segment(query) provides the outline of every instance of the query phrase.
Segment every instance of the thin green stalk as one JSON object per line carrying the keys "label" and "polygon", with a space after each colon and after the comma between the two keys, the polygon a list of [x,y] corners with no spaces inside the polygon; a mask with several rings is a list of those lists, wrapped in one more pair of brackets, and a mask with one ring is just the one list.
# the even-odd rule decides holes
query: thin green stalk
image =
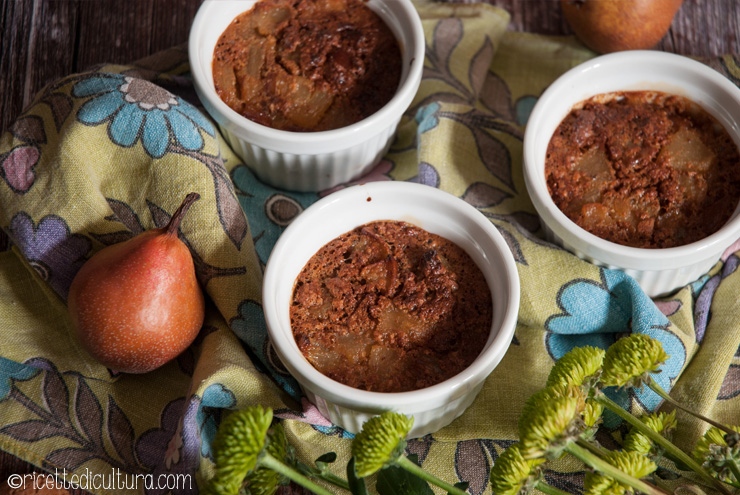
{"label": "thin green stalk", "polygon": [[305,464],[299,462],[296,466],[301,473],[310,478],[321,479],[336,486],[345,490],[350,491],[350,486],[347,480],[336,475],[327,469],[323,469],[313,468]]}
{"label": "thin green stalk", "polygon": [[348,491],[350,490],[350,486],[348,482],[344,479],[329,472],[321,472],[321,474],[316,474],[317,477],[326,481],[340,488],[344,489]]}
{"label": "thin green stalk", "polygon": [[672,488],[668,486],[668,484],[658,476],[652,476],[651,479],[654,484],[660,489],[669,492],[667,493],[672,493]]}
{"label": "thin green stalk", "polygon": [[639,419],[624,409],[601,392],[598,392],[593,398],[626,421],[657,444],[664,448],[666,453],[687,466],[700,476],[704,481],[713,486],[726,495],[732,495],[725,484],[712,476],[700,465],[691,457],[661,435],[648,427]]}
{"label": "thin green stalk", "polygon": [[578,445],[592,452],[599,457],[604,458],[605,454],[608,451],[599,445],[581,438],[579,438],[575,441]]}
{"label": "thin green stalk", "polygon": [[535,488],[540,491],[548,495],[572,495],[568,492],[566,492],[558,488],[541,481],[537,481],[535,484]]}
{"label": "thin green stalk", "polygon": [[575,443],[571,442],[564,450],[577,458],[593,469],[617,481],[618,483],[629,486],[648,495],[667,495],[665,492],[652,485],[626,473],[607,462],[596,456],[585,448],[581,447]]}
{"label": "thin green stalk", "polygon": [[675,407],[698,418],[723,431],[730,434],[734,434],[738,433],[724,425],[702,415],[684,406],[671,397],[662,387],[651,378],[646,382],[647,386],[663,399]]}
{"label": "thin green stalk", "polygon": [[305,476],[271,455],[264,451],[257,464],[270,469],[276,472],[318,495],[335,495],[334,493],[315,483]]}
{"label": "thin green stalk", "polygon": [[736,481],[731,483],[734,487],[740,488],[740,467],[735,463],[730,463],[729,466],[730,471],[731,471],[734,476]]}
{"label": "thin green stalk", "polygon": [[424,480],[441,488],[451,494],[460,495],[468,495],[466,491],[461,490],[461,489],[438,478],[425,470],[409,459],[404,454],[395,460],[395,463],[400,467],[406,470]]}

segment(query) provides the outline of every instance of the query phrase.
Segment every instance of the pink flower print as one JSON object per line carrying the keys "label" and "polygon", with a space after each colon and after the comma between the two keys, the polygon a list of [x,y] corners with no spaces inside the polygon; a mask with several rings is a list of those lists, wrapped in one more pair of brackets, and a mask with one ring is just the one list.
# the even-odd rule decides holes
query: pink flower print
{"label": "pink flower print", "polygon": [[38,162],[40,157],[40,150],[35,146],[20,146],[13,149],[5,155],[0,157],[0,175],[13,191],[17,193],[24,193],[28,191],[34,183],[35,177],[34,168]]}

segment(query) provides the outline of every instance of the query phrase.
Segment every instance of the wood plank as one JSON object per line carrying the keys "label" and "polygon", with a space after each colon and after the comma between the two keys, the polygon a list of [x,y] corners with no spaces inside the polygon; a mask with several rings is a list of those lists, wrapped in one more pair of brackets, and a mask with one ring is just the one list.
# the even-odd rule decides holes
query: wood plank
{"label": "wood plank", "polygon": [[152,14],[153,38],[149,54],[155,53],[180,44],[187,42],[191,24],[200,5],[200,1],[164,0],[158,0],[155,4]]}
{"label": "wood plank", "polygon": [[541,34],[552,35],[570,34],[571,32],[562,15],[559,0],[485,0],[490,4],[498,6],[508,11],[511,17],[509,29],[513,31],[528,31]]}
{"label": "wood plank", "polygon": [[[0,74],[5,75],[0,81],[1,126],[0,131],[4,129],[30,101],[40,86],[39,79],[44,80],[61,70],[68,71],[71,67],[62,67],[58,65],[48,70],[41,61],[46,58],[44,53],[39,51],[48,50],[48,42],[52,37],[50,32],[41,31],[38,27],[45,15],[43,5],[25,1],[16,2],[3,0],[2,9],[2,55],[0,59]],[[69,39],[60,39],[60,48],[69,44]],[[58,33],[58,38],[63,38],[70,31]]]}
{"label": "wood plank", "polygon": [[100,2],[79,2],[80,26],[78,34],[79,51],[75,63],[75,70],[81,71],[102,63],[126,63],[150,54],[152,40],[158,34],[153,25],[152,13],[154,7],[152,1],[106,0],[101,6]]}
{"label": "wood plank", "polygon": [[740,54],[740,0],[685,0],[675,17],[668,35],[662,41],[658,48],[690,56],[703,57],[713,57],[731,53]]}
{"label": "wood plank", "polygon": [[2,54],[0,58],[0,91],[0,133],[4,132],[43,87],[57,79],[105,63],[128,63],[169,47],[186,42],[191,22],[201,0],[104,0],[99,1],[77,0],[2,0],[0,26],[2,37]]}
{"label": "wood plank", "polygon": [[[190,25],[201,0],[98,0],[0,0],[2,4],[0,27],[3,42],[0,65],[0,132],[4,131],[43,86],[60,77],[104,63],[127,63],[175,45],[186,43]],[[715,56],[727,53],[740,53],[740,0],[684,0],[670,31],[657,48],[693,56]],[[511,15],[510,29],[557,35],[571,33],[561,14],[558,0],[486,0],[509,11]]]}
{"label": "wood plank", "polygon": [[27,74],[31,72],[28,66],[28,61],[33,58],[28,51],[29,39],[33,34],[33,5],[27,2],[15,2],[3,0],[0,21],[0,39],[2,39],[2,53],[0,57],[0,117],[0,131],[4,130],[9,122],[18,114],[27,100],[25,93],[34,90],[27,81]]}

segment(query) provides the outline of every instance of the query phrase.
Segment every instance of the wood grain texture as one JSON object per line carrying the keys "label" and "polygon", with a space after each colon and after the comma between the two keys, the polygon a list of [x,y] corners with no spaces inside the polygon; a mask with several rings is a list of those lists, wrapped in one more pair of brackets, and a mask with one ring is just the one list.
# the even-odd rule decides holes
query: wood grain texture
{"label": "wood grain texture", "polygon": [[201,2],[196,0],[1,0],[0,23],[0,109],[0,132],[4,132],[38,92],[46,85],[61,77],[104,63],[128,63],[169,47],[186,42],[192,20]]}
{"label": "wood grain texture", "polygon": [[658,47],[665,50],[683,54],[704,57],[718,56],[726,54],[740,54],[740,0],[684,0],[683,5],[674,18],[673,23],[669,32]]}
{"label": "wood grain texture", "polygon": [[[5,131],[43,86],[61,77],[104,63],[127,63],[172,46],[186,42],[190,25],[201,0],[2,0],[0,23],[1,54],[0,65],[0,132]],[[668,34],[656,48],[692,56],[705,57],[740,52],[740,0],[685,0]],[[558,0],[485,0],[509,11],[511,15],[510,30],[556,35],[572,33],[562,16]]]}
{"label": "wood grain texture", "polygon": [[[2,0],[0,19],[1,58],[0,67],[0,132],[5,131],[43,86],[61,77],[104,63],[127,63],[172,46],[186,42],[190,25],[201,0]],[[740,52],[740,0],[685,0],[669,32],[656,48],[692,56],[705,57]],[[511,15],[510,30],[556,35],[572,33],[562,16],[558,0],[485,0],[509,11]]]}

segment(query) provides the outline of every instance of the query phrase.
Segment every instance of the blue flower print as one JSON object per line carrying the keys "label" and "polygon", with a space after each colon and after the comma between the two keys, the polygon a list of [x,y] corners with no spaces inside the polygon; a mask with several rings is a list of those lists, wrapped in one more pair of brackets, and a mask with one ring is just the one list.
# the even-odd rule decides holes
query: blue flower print
{"label": "blue flower print", "polygon": [[201,454],[205,457],[213,459],[213,455],[211,446],[215,438],[222,410],[232,408],[236,405],[236,397],[230,390],[220,383],[216,383],[207,387],[204,391],[202,396],[201,403],[196,416],[201,432]]}
{"label": "blue flower print", "polygon": [[230,321],[230,326],[239,339],[246,344],[254,363],[267,371],[274,380],[289,394],[296,400],[300,400],[301,394],[297,383],[283,367],[268,340],[266,323],[262,309],[255,301],[245,300],[239,304],[239,315]]}
{"label": "blue flower print", "polygon": [[160,87],[146,80],[118,74],[97,73],[75,84],[72,90],[72,95],[78,98],[92,97],[80,107],[77,117],[80,122],[90,125],[99,125],[107,122],[110,139],[119,146],[130,147],[140,140],[147,153],[155,158],[161,158],[167,151],[170,146],[178,147],[191,151],[198,151],[205,145],[201,130],[211,136],[215,136],[215,129],[209,120],[197,109],[179,97]]}
{"label": "blue flower print", "polygon": [[[670,321],[641,289],[635,280],[621,271],[601,269],[601,282],[590,280],[576,279],[563,286],[558,295],[558,304],[563,312],[550,317],[544,325],[549,333],[547,337],[547,348],[553,359],[557,360],[574,347],[590,345],[605,349],[626,332],[642,333],[660,341],[669,358],[652,377],[666,391],[670,391],[674,380],[680,373],[686,361],[686,349],[680,338],[670,331]],[[634,392],[634,398],[647,410],[654,411],[663,399],[645,386]],[[610,397],[628,409],[631,397],[624,391],[608,390]]]}
{"label": "blue flower print", "polygon": [[415,119],[418,125],[417,133],[420,134],[424,133],[438,126],[439,122],[437,114],[440,108],[440,104],[435,102],[419,108],[415,116]]}
{"label": "blue flower print", "polygon": [[253,173],[247,166],[242,165],[235,168],[231,174],[239,202],[246,214],[258,256],[261,263],[265,264],[273,247],[280,235],[290,223],[296,217],[308,206],[320,198],[316,193],[299,193],[282,191],[271,187],[258,180]]}
{"label": "blue flower print", "polygon": [[516,101],[515,108],[515,116],[517,124],[525,126],[534,107],[537,101],[537,97],[528,95],[520,98]]}
{"label": "blue flower print", "polygon": [[32,217],[24,212],[19,212],[13,218],[10,225],[9,236],[42,279],[46,281],[59,296],[66,300],[70,284],[76,273],[85,261],[85,257],[92,247],[91,241],[85,236],[78,234],[71,234],[69,228],[63,219],[54,215],[44,216],[35,227]]}
{"label": "blue flower print", "polygon": [[41,371],[37,368],[13,361],[6,358],[0,357],[0,401],[5,400],[10,394],[12,390],[14,381],[23,381],[31,379]]}

